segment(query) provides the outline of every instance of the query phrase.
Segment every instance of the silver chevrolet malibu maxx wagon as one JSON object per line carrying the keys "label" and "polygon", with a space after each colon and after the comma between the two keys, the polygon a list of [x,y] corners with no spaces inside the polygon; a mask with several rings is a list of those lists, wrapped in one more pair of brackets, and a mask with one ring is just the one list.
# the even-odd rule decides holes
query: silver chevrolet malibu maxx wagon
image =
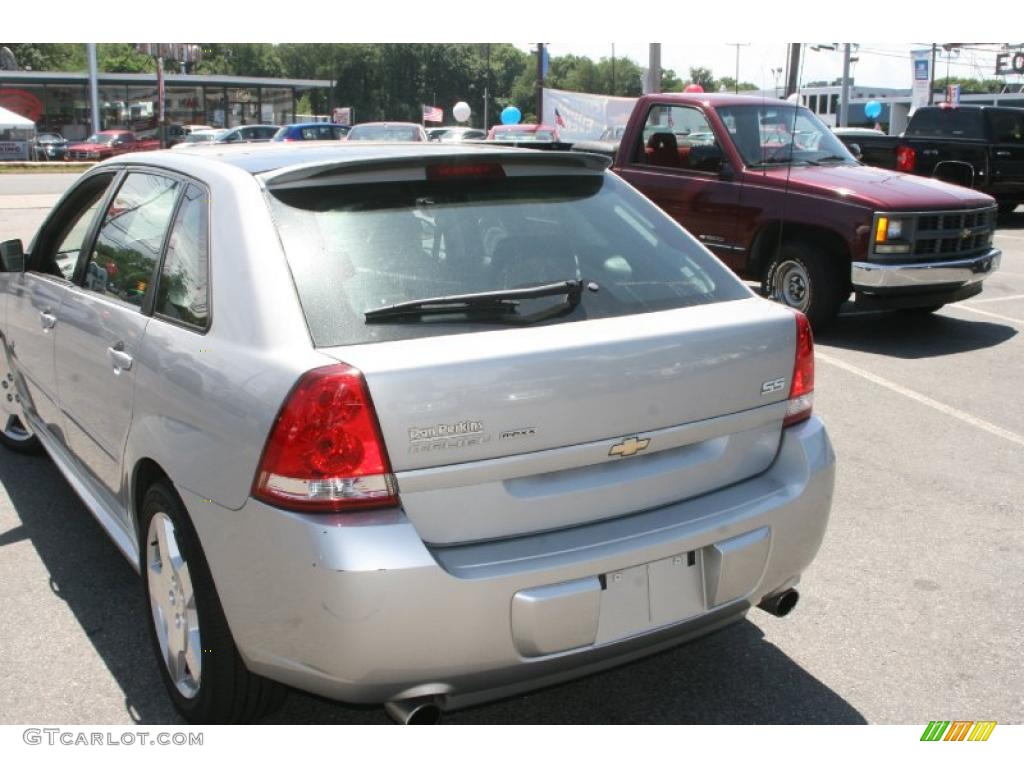
{"label": "silver chevrolet malibu maxx wagon", "polygon": [[276,705],[289,685],[348,702],[383,703],[399,721],[426,722],[442,712],[617,665],[737,621],[755,604],[781,616],[795,605],[795,585],[822,543],[833,492],[834,455],[823,425],[812,415],[813,344],[805,317],[755,296],[701,245],[592,155],[447,145],[305,144],[154,152],[118,158],[89,170],[62,198],[27,250],[7,241],[0,280],[2,441],[12,450],[44,449],[141,576],[153,646],[169,696],[185,718],[198,722],[249,721]]}

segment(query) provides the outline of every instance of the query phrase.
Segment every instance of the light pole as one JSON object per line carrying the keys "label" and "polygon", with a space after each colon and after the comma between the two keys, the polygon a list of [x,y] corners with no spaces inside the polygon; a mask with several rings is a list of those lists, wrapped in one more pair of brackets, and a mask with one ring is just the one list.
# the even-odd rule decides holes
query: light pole
{"label": "light pole", "polygon": [[748,47],[750,43],[731,43],[730,45],[736,48],[736,64],[735,71],[734,92],[738,94],[739,78],[740,48],[744,47]]}

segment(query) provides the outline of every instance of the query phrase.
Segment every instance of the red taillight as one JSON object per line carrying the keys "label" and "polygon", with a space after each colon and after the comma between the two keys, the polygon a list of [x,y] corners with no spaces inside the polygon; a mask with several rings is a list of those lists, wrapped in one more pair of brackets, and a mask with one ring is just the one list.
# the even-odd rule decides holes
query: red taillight
{"label": "red taillight", "polygon": [[911,147],[903,145],[897,147],[897,170],[903,172],[913,172],[916,160],[916,151]]}
{"label": "red taillight", "polygon": [[398,505],[398,496],[372,403],[362,374],[354,368],[341,364],[309,371],[300,379],[281,408],[266,444],[254,484],[253,496],[274,505],[305,512],[336,512]]}
{"label": "red taillight", "polygon": [[783,425],[785,427],[801,422],[809,418],[812,412],[814,383],[814,348],[811,327],[807,318],[803,313],[795,312],[796,320],[796,350],[794,367],[786,414]]}
{"label": "red taillight", "polygon": [[426,176],[428,181],[452,179],[478,178],[483,179],[500,179],[505,177],[504,169],[500,163],[476,163],[474,164],[438,164],[426,166]]}

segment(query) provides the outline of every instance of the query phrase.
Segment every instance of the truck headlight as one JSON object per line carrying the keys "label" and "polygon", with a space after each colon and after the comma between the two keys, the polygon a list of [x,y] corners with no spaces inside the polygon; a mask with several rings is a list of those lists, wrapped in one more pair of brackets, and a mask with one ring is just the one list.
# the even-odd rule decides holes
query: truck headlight
{"label": "truck headlight", "polygon": [[885,216],[881,216],[877,218],[875,234],[875,243],[883,243],[892,240],[901,238],[903,234],[902,227],[904,222],[900,219],[892,219]]}

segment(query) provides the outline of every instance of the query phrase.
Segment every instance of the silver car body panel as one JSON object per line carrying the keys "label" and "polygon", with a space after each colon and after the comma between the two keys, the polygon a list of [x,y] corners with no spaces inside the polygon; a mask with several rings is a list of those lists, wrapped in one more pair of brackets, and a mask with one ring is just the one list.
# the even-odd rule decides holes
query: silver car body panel
{"label": "silver car body panel", "polygon": [[[104,406],[128,414],[118,479],[92,469],[77,440],[62,444],[60,428],[42,437],[49,454],[120,549],[138,569],[136,510],[140,467],[155,465],[172,480],[195,525],[236,643],[252,671],[319,693],[361,703],[437,693],[454,707],[616,664],[736,620],[761,597],[795,584],[821,544],[831,502],[835,459],[820,421],[781,428],[794,356],[795,324],[789,311],[758,298],[610,319],[325,349],[314,349],[258,174],[348,158],[503,155],[511,151],[455,145],[307,147],[298,145],[179,150],[119,158],[102,166],[163,170],[201,182],[209,194],[211,329],[204,333],[153,317],[133,336],[132,398],[117,393]],[[302,515],[267,506],[249,495],[263,447],[284,398],[303,373],[341,360],[364,371],[398,481],[403,508],[355,515]],[[6,309],[4,340],[15,378],[31,324],[22,287],[35,276],[0,274]],[[409,453],[410,429],[481,420],[493,440]],[[28,409],[27,421],[38,432],[48,419]],[[77,383],[70,369],[59,391]],[[120,378],[106,359],[109,382]]]}

